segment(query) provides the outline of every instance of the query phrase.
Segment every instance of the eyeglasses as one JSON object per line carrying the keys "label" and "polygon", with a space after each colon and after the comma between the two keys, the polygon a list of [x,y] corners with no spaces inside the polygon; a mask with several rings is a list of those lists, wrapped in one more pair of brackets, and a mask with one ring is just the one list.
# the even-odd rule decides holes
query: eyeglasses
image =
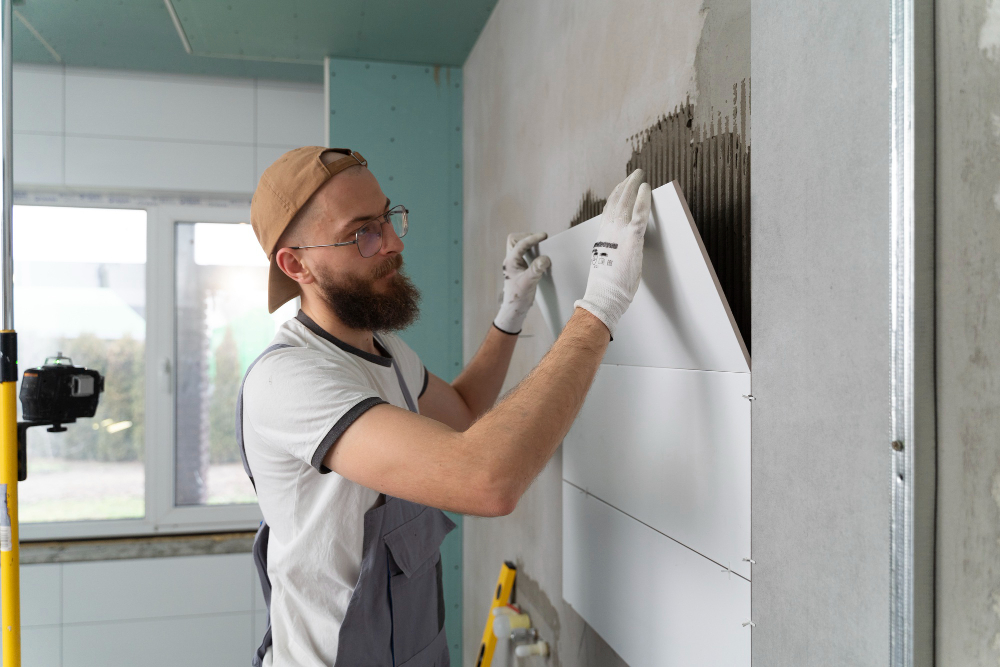
{"label": "eyeglasses", "polygon": [[355,239],[350,241],[337,243],[300,246],[290,246],[291,249],[302,249],[324,247],[335,247],[356,244],[362,257],[367,258],[371,257],[378,253],[382,246],[382,225],[387,223],[391,224],[397,236],[401,238],[405,236],[408,230],[408,210],[400,204],[381,215],[368,221],[355,232]]}

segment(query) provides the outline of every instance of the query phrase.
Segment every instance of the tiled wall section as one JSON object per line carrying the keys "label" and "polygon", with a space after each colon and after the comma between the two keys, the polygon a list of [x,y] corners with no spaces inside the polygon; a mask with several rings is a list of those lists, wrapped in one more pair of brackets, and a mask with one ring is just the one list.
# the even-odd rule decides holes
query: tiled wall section
{"label": "tiled wall section", "polygon": [[31,565],[22,566],[22,664],[26,667],[120,667],[174,665],[225,667],[247,665],[264,632],[266,612],[251,554],[220,555]]}
{"label": "tiled wall section", "polygon": [[43,186],[232,193],[252,193],[261,172],[286,150],[303,145],[320,145],[323,141],[323,86],[254,80],[135,73],[49,66],[15,65],[13,82],[14,118],[14,179],[17,186]]}

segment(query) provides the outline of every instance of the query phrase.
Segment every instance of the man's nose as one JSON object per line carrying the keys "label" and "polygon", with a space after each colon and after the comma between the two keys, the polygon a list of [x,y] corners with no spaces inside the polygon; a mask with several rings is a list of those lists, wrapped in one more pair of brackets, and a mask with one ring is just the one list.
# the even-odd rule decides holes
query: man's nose
{"label": "man's nose", "polygon": [[384,223],[382,226],[382,245],[381,252],[387,254],[391,252],[403,252],[404,245],[391,223]]}

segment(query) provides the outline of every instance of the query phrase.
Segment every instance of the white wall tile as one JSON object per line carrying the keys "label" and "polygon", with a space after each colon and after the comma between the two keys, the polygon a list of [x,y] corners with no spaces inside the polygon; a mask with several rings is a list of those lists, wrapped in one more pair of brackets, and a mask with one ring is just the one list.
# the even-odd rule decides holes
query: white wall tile
{"label": "white wall tile", "polygon": [[13,177],[16,185],[61,185],[63,181],[63,139],[61,135],[19,133],[15,133],[13,139]]}
{"label": "white wall tile", "polygon": [[94,622],[232,612],[250,612],[250,601],[246,588],[247,554],[124,560],[65,564],[63,576],[63,623]]}
{"label": "white wall tile", "polygon": [[65,625],[63,632],[63,667],[173,667],[177,665],[188,667],[244,667],[249,664],[252,653],[248,648],[251,623],[248,613],[162,619],[113,623],[81,624]]}
{"label": "white wall tile", "polygon": [[[749,372],[749,361],[738,329],[727,308],[726,300],[690,214],[674,182],[655,189],[652,195],[653,210],[644,241],[642,280],[630,306],[619,321],[614,342],[607,350],[603,363],[736,372]],[[551,237],[539,245],[539,252],[552,258],[552,266],[539,285],[539,307],[557,335],[573,313],[575,301],[584,295],[591,266],[591,251],[601,222],[598,217]]]}
{"label": "white wall tile", "polygon": [[149,138],[194,141],[253,143],[253,83],[222,79],[202,79],[195,77],[146,76],[117,74],[95,74],[79,70],[68,70],[66,76],[66,133],[73,135],[93,135],[128,138]]}
{"label": "white wall tile", "polygon": [[61,641],[61,628],[57,626],[45,626],[43,627],[23,627],[21,635],[21,663],[23,667],[59,667],[61,663],[62,646]]}
{"label": "white wall tile", "polygon": [[21,597],[21,615],[22,627],[48,625],[58,625],[61,621],[61,564],[37,564],[20,566]]}
{"label": "white wall tile", "polygon": [[750,402],[742,396],[750,394],[750,374],[602,365],[580,412],[563,444],[563,478],[693,549],[749,577],[750,565],[741,559],[750,557]]}
{"label": "white wall tile", "polygon": [[64,108],[63,91],[63,71],[61,67],[28,66],[15,64],[13,70],[12,96],[14,132],[34,132],[63,133]]}
{"label": "white wall tile", "polygon": [[719,566],[596,499],[563,482],[563,597],[628,664],[650,666],[698,665],[702,667],[750,667],[751,630],[741,624],[750,619],[750,582],[720,570]]}
{"label": "white wall tile", "polygon": [[310,145],[322,145],[324,136],[323,127],[323,86],[259,82],[257,88],[257,125],[256,140],[258,144],[303,146]]}
{"label": "white wall tile", "polygon": [[202,192],[251,192],[255,185],[253,177],[253,146],[223,145],[78,137],[68,136],[66,140],[66,185],[73,186],[197,191]]}

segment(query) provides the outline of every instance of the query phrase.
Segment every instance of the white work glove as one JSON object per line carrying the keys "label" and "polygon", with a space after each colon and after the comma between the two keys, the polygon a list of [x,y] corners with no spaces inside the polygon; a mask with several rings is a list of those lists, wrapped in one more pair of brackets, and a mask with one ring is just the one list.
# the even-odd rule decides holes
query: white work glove
{"label": "white work glove", "polygon": [[608,328],[612,337],[619,320],[630,304],[638,288],[642,270],[643,237],[650,217],[651,205],[651,188],[644,181],[644,170],[637,169],[611,193],[601,217],[600,228],[591,253],[591,266],[585,296],[573,306],[585,309],[600,319]]}
{"label": "white work glove", "polygon": [[502,304],[493,324],[504,333],[517,334],[521,331],[523,322],[534,300],[537,284],[551,263],[547,256],[539,256],[529,264],[524,257],[527,252],[547,237],[547,233],[533,233],[523,232],[508,235],[507,252],[503,265],[504,284]]}

